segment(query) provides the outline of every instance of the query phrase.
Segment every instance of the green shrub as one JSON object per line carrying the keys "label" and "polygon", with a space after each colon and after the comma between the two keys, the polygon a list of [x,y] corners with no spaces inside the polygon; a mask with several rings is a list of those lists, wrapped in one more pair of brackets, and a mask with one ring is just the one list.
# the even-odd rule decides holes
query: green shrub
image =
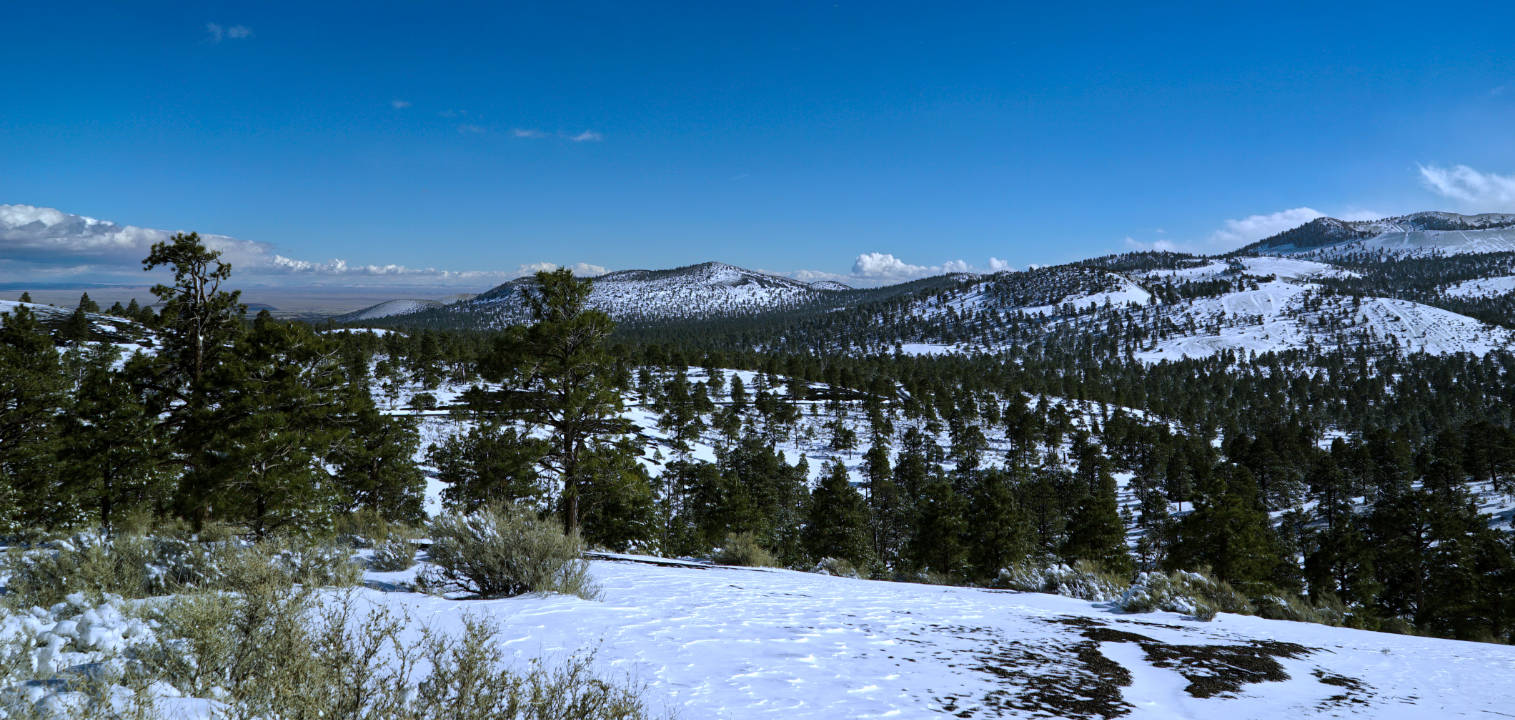
{"label": "green shrub", "polygon": [[649,716],[636,691],[605,681],[592,672],[592,655],[577,655],[555,669],[535,660],[524,673],[498,670],[504,658],[496,629],[475,618],[466,617],[460,638],[429,637],[423,645],[423,658],[435,670],[418,684],[412,716],[429,720],[502,720],[519,718],[523,720],[632,720]]}
{"label": "green shrub", "polygon": [[426,630],[419,641],[406,643],[401,635],[410,620],[383,608],[359,615],[350,597],[312,614],[312,594],[293,586],[277,583],[275,574],[251,581],[236,592],[177,599],[156,616],[163,633],[180,635],[151,656],[153,674],[189,696],[218,698],[223,704],[222,716],[248,718],[347,718],[355,720],[638,720],[648,715],[637,689],[606,680],[592,672],[592,655],[576,655],[556,668],[535,660],[524,670],[507,669],[497,630],[480,619],[465,615],[461,634],[453,636]]}
{"label": "green shrub", "polygon": [[308,703],[299,694],[319,677],[320,668],[310,649],[308,614],[314,606],[314,588],[294,585],[289,575],[260,553],[238,553],[225,558],[219,585],[222,592],[199,592],[177,596],[149,608],[149,617],[157,624],[161,644],[139,657],[150,675],[170,684],[185,696],[220,699],[235,707],[250,711],[242,717],[276,717],[278,708],[305,708]]}
{"label": "green shrub", "polygon": [[771,554],[759,544],[755,536],[751,532],[729,534],[722,546],[713,555],[713,561],[719,564],[752,567],[777,567],[778,563]]}
{"label": "green shrub", "polygon": [[1120,597],[1130,585],[1125,577],[1105,571],[1094,563],[1081,560],[1071,565],[1060,563],[1044,566],[1029,564],[1019,564],[1002,570],[992,584],[996,587],[1032,592],[1049,593],[1099,602],[1108,602]]}
{"label": "green shrub", "polygon": [[1256,608],[1247,598],[1228,583],[1213,578],[1203,572],[1175,571],[1170,573],[1154,572],[1141,573],[1126,592],[1115,602],[1116,607],[1127,612],[1148,612],[1160,610],[1188,615],[1203,621],[1212,620],[1219,611],[1241,614],[1255,614]]}
{"label": "green shrub", "polygon": [[397,572],[406,570],[415,564],[417,549],[415,533],[409,532],[393,532],[385,538],[376,542],[369,563],[370,568],[382,572]]}
{"label": "green shrub", "polygon": [[6,604],[15,608],[50,607],[77,592],[96,600],[110,594],[131,598],[139,598],[171,593],[207,582],[211,573],[213,550],[200,544],[174,538],[117,535],[114,539],[93,533],[81,533],[69,538],[53,540],[31,549],[14,548],[5,557],[5,567],[8,572]]}
{"label": "green shrub", "polygon": [[349,587],[357,584],[361,578],[361,568],[354,560],[352,551],[346,545],[315,542],[308,538],[286,537],[261,543],[253,547],[268,554],[272,563],[288,575],[292,582],[311,587]]}
{"label": "green shrub", "polygon": [[302,539],[286,539],[255,544],[238,541],[200,542],[173,537],[124,535],[109,538],[97,533],[81,533],[69,538],[50,541],[36,548],[10,550],[3,561],[9,576],[4,603],[13,608],[50,607],[77,592],[95,600],[111,594],[129,598],[144,598],[200,589],[216,589],[228,582],[227,574],[247,564],[237,562],[243,555],[284,574],[290,582],[314,586],[349,586],[357,583],[360,573],[347,549],[330,545],[318,545]]}
{"label": "green shrub", "polygon": [[599,594],[588,575],[588,564],[582,557],[582,544],[577,536],[567,536],[556,519],[540,519],[533,510],[513,505],[491,505],[467,514],[449,513],[434,519],[430,527],[431,545],[427,556],[431,564],[418,580],[423,588],[442,593],[460,592],[483,598],[507,597],[536,592],[556,592],[591,599]]}
{"label": "green shrub", "polygon": [[860,569],[848,560],[828,557],[819,561],[812,571],[821,574],[856,579],[861,579],[867,576]]}

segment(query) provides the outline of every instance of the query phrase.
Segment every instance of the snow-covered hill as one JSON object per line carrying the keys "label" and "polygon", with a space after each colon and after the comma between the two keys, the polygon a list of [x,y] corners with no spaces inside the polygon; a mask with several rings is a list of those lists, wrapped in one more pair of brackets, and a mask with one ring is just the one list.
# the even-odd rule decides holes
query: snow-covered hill
{"label": "snow-covered hill", "polygon": [[1320,259],[1338,258],[1367,253],[1401,257],[1437,256],[1515,251],[1515,214],[1464,215],[1442,212],[1423,212],[1375,221],[1344,221],[1326,217],[1317,219],[1244,248],[1240,252],[1246,254],[1281,255],[1305,255]]}
{"label": "snow-covered hill", "polygon": [[338,322],[354,322],[412,314],[420,311],[442,307],[443,303],[434,300],[414,299],[397,299],[379,303],[366,308],[332,318]]}
{"label": "snow-covered hill", "polygon": [[1465,281],[1444,289],[1443,294],[1453,297],[1489,297],[1509,294],[1515,291],[1515,276],[1504,275]]}
{"label": "snow-covered hill", "polygon": [[[1515,348],[1515,332],[1451,310],[1399,297],[1342,292],[1336,283],[1361,279],[1361,273],[1327,262],[1292,257],[1244,256],[1227,258],[1183,258],[1162,267],[1113,271],[1099,269],[1110,259],[990,277],[915,299],[896,311],[881,312],[876,326],[888,320],[901,329],[894,341],[902,352],[940,354],[946,352],[999,352],[1050,337],[1064,343],[1079,337],[1117,334],[1132,347],[1134,358],[1147,362],[1209,356],[1228,351],[1244,354],[1309,349],[1346,349],[1366,345],[1404,352],[1488,354],[1491,350]],[[1447,296],[1497,291],[1501,281],[1494,279],[1447,292]]]}
{"label": "snow-covered hill", "polygon": [[1515,348],[1515,334],[1457,313],[1400,299],[1327,297],[1313,296],[1311,285],[1278,280],[1261,285],[1258,289],[1230,293],[1187,303],[1166,318],[1176,327],[1193,327],[1197,330],[1163,338],[1137,353],[1137,358],[1147,362],[1209,356],[1224,351],[1260,353],[1293,349],[1347,347],[1367,344],[1398,348],[1403,352],[1442,354],[1468,352],[1481,356],[1492,350]]}
{"label": "snow-covered hill", "polygon": [[[812,284],[777,275],[750,270],[718,262],[705,263],[667,270],[630,270],[613,272],[595,278],[589,304],[593,308],[605,311],[618,321],[630,322],[739,316],[819,304],[844,291],[845,286],[830,282]],[[480,316],[490,325],[499,326],[528,321],[529,317],[526,295],[535,285],[534,278],[521,278],[498,286],[470,300],[449,306],[441,312]]]}

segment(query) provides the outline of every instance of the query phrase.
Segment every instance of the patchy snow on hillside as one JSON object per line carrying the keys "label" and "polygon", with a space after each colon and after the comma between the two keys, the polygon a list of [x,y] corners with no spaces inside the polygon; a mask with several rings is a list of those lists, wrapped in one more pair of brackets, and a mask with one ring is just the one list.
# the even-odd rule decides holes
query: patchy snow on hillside
{"label": "patchy snow on hillside", "polygon": [[1361,253],[1375,254],[1380,253],[1398,257],[1421,257],[1495,253],[1515,251],[1515,228],[1506,227],[1460,230],[1423,230],[1389,227],[1383,232],[1369,237],[1316,248],[1299,249],[1281,248],[1274,252],[1293,254],[1322,259],[1338,258]]}
{"label": "patchy snow on hillside", "polygon": [[411,299],[397,299],[383,302],[355,312],[336,317],[335,320],[343,322],[352,322],[378,319],[411,314],[434,308],[441,307],[443,303],[433,300]]}
{"label": "patchy snow on hillside", "polygon": [[1458,283],[1442,290],[1443,294],[1452,297],[1472,298],[1483,297],[1491,297],[1508,294],[1515,291],[1515,276],[1496,276],[1498,277],[1481,278]]}
{"label": "patchy snow on hillside", "polygon": [[1137,359],[1147,362],[1203,357],[1226,351],[1261,353],[1311,347],[1350,346],[1364,342],[1398,347],[1401,352],[1443,354],[1467,352],[1482,356],[1493,350],[1515,348],[1515,334],[1460,314],[1405,300],[1385,298],[1364,298],[1357,302],[1340,296],[1316,297],[1314,306],[1306,303],[1312,284],[1275,280],[1250,290],[1193,300],[1167,317],[1177,327],[1195,326],[1200,331],[1167,337],[1136,353]]}
{"label": "patchy snow on hillside", "polygon": [[1119,286],[1112,290],[1067,298],[1058,303],[1018,309],[1024,313],[1030,315],[1050,315],[1070,309],[1075,312],[1107,306],[1137,306],[1144,305],[1151,301],[1151,294],[1139,285],[1113,273],[1111,278],[1119,280]]}
{"label": "patchy snow on hillside", "polygon": [[[629,270],[612,272],[595,279],[588,302],[589,307],[604,311],[619,321],[683,319],[740,315],[795,307],[814,301],[835,291],[834,283],[815,285],[785,277],[746,269],[718,262],[708,262],[698,265],[661,271]],[[529,314],[523,295],[534,281],[530,279],[520,279],[505,284],[458,306],[462,311],[475,310],[491,314],[496,325],[525,322]]]}
{"label": "patchy snow on hillside", "polygon": [[1239,258],[1247,274],[1262,276],[1271,275],[1285,279],[1300,279],[1324,277],[1354,277],[1358,274],[1327,263],[1293,258],[1263,256]]}

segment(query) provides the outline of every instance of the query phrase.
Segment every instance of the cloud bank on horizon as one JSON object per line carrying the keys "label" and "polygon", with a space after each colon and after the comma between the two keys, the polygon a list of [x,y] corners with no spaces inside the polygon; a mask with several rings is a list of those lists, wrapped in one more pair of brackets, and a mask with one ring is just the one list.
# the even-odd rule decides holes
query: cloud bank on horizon
{"label": "cloud bank on horizon", "polygon": [[[157,278],[143,272],[140,264],[154,243],[170,240],[174,232],[111,222],[44,207],[17,204],[0,206],[0,282],[28,282],[140,285]],[[546,269],[555,269],[559,265],[543,262],[523,264],[514,270],[453,270],[409,267],[395,264],[359,264],[340,259],[313,261],[293,258],[278,253],[273,245],[216,234],[200,234],[206,247],[221,252],[224,261],[230,263],[238,281],[252,285],[279,286],[324,285],[371,289],[383,287],[470,290]],[[603,267],[580,263],[570,266],[579,275],[598,275],[607,271]]]}

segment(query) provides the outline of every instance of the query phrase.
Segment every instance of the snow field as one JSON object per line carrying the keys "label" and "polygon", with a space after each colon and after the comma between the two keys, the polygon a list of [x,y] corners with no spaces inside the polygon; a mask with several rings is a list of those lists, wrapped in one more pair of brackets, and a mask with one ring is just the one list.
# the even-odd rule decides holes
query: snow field
{"label": "snow field", "polygon": [[[1098,654],[1130,673],[1130,684],[1120,688],[1115,703],[1133,718],[1233,717],[1248,718],[1340,717],[1401,718],[1476,716],[1505,707],[1515,691],[1491,679],[1515,673],[1515,647],[1390,635],[1224,614],[1206,624],[1171,613],[1124,615],[1111,612],[1102,604],[1048,595],[850,579],[781,570],[654,564],[630,557],[592,562],[592,572],[605,591],[599,602],[555,595],[484,601],[456,601],[399,591],[361,590],[361,600],[408,614],[420,626],[456,631],[465,611],[499,624],[506,647],[518,662],[591,650],[604,673],[646,685],[649,703],[688,718],[1047,717],[1053,707],[1072,708],[1100,679],[1092,664],[1071,649],[1108,630],[1135,634],[1157,646],[1252,647],[1254,642],[1289,642],[1311,648],[1298,658],[1278,657],[1287,680],[1243,684],[1234,692],[1200,699],[1186,690],[1192,680],[1179,673],[1225,672],[1196,658],[1160,667],[1138,640],[1097,642]],[[372,587],[394,587],[414,572],[369,575]],[[1321,681],[1345,677],[1356,689]],[[1064,717],[1091,717],[1064,709]]]}

